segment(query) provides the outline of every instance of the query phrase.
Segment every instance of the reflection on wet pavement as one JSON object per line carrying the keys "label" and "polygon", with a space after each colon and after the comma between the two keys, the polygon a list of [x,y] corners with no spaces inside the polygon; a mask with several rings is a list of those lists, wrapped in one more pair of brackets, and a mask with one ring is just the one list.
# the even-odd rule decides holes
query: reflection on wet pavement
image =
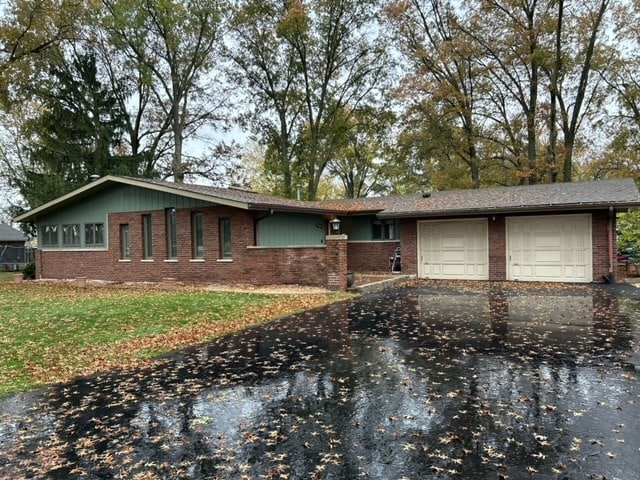
{"label": "reflection on wet pavement", "polygon": [[101,479],[377,478],[508,479],[629,479],[640,478],[639,375],[629,361],[640,336],[640,302],[614,295],[603,287],[518,287],[456,284],[419,286],[396,289],[273,322],[167,358],[151,369],[106,374],[38,392],[0,399],[0,478]]}

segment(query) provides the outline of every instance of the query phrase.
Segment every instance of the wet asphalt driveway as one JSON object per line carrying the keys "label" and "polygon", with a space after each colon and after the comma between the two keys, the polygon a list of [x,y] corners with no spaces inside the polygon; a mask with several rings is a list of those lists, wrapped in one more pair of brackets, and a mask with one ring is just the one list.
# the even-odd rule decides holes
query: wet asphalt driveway
{"label": "wet asphalt driveway", "polygon": [[605,287],[585,287],[482,284],[424,284],[391,290],[280,320],[168,357],[151,369],[110,373],[33,393],[0,399],[0,478],[95,479],[357,479],[636,479],[640,478],[640,374],[635,367],[640,333],[640,301],[636,295]]}

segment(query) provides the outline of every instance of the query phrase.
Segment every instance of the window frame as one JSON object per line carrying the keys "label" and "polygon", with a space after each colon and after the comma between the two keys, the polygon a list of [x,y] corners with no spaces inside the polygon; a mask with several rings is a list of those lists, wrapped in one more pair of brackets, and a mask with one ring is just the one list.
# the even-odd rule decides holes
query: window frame
{"label": "window frame", "polygon": [[177,215],[175,206],[165,210],[166,241],[167,250],[166,253],[166,258],[169,260],[175,260],[178,256],[177,233]]}
{"label": "window frame", "polygon": [[231,218],[219,218],[219,238],[220,258],[225,260],[233,258],[232,233]]}
{"label": "window frame", "polygon": [[154,256],[153,251],[153,219],[151,214],[142,214],[142,238],[143,246],[142,251],[143,255],[142,256],[144,260],[153,260]]}
{"label": "window frame", "polygon": [[120,260],[131,260],[131,251],[130,230],[130,226],[127,222],[127,224],[120,224],[119,228],[120,248]]}
{"label": "window frame", "polygon": [[[59,247],[60,243],[60,230],[59,225],[55,224],[46,224],[41,226],[42,242],[41,246],[44,248],[46,247],[51,248]],[[55,243],[48,242],[49,238],[55,236]],[[52,230],[53,234],[47,234],[47,228]]]}
{"label": "window frame", "polygon": [[67,224],[63,224],[61,227],[62,237],[62,247],[67,248],[80,248],[82,244],[80,224],[78,223],[71,223]]}
{"label": "window frame", "polygon": [[191,223],[192,245],[192,259],[203,259],[205,254],[204,247],[204,217],[202,211],[195,211],[191,213]]}
{"label": "window frame", "polygon": [[[84,243],[85,247],[103,247],[105,244],[104,237],[105,239],[104,232],[105,232],[104,223],[100,222],[96,222],[92,223],[84,223]],[[91,240],[88,234],[88,232],[91,232]],[[96,240],[96,237],[99,237],[100,242]]]}
{"label": "window frame", "polygon": [[[395,220],[377,219],[372,219],[372,225],[371,236],[372,240],[383,241],[392,240],[396,240],[399,238],[397,234],[397,226]],[[379,230],[379,234],[377,234],[377,230]]]}

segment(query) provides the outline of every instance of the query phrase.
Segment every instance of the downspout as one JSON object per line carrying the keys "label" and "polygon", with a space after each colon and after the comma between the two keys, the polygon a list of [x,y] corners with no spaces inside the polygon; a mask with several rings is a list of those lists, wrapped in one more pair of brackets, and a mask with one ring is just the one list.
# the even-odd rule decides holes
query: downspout
{"label": "downspout", "polygon": [[615,283],[616,279],[614,269],[613,235],[614,221],[613,223],[614,215],[614,210],[613,206],[609,206],[608,231],[609,267],[608,283]]}

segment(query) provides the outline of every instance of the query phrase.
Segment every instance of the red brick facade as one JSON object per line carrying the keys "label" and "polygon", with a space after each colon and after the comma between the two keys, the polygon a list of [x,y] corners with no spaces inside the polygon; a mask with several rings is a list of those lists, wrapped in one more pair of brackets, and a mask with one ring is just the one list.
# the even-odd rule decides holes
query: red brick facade
{"label": "red brick facade", "polygon": [[395,248],[400,245],[400,241],[358,241],[356,242],[348,242],[347,248],[348,268],[349,271],[365,272],[382,272],[390,270],[389,258],[394,254]]}
{"label": "red brick facade", "polygon": [[616,257],[615,234],[616,230],[615,215],[612,215],[611,235],[614,250],[611,253],[613,260],[612,268],[610,271],[609,229],[609,211],[597,211],[592,213],[592,240],[593,262],[593,281],[602,281],[604,275],[612,275],[615,280],[616,273]]}
{"label": "red brick facade", "polygon": [[[256,216],[252,212],[228,207],[209,207],[200,209],[177,209],[178,243],[177,259],[167,259],[167,240],[164,211],[125,213],[113,213],[108,216],[108,250],[39,250],[36,259],[38,277],[65,279],[81,277],[113,281],[158,282],[167,277],[186,282],[273,284],[299,284],[324,287],[336,290],[346,289],[346,271],[388,271],[390,257],[398,244],[402,249],[402,274],[416,274],[418,265],[417,250],[417,219],[404,219],[400,221],[400,242],[348,242],[345,235],[328,236],[326,245],[311,247],[255,247]],[[492,215],[488,218],[489,252],[489,280],[499,281],[507,279],[506,238],[506,215]],[[592,212],[593,281],[601,281],[604,275],[609,275],[609,212],[604,210]],[[194,260],[192,249],[191,214],[194,210],[202,212],[204,233],[204,258]],[[230,219],[232,231],[232,259],[221,259],[219,235],[219,219]],[[143,214],[151,214],[153,227],[153,259],[144,259],[142,218]],[[120,228],[124,224],[129,224],[130,246],[130,259],[121,259]]]}
{"label": "red brick facade", "polygon": [[331,290],[346,290],[347,286],[347,235],[330,235],[326,237],[327,253],[326,263],[327,267],[327,288]]}
{"label": "red brick facade", "polygon": [[402,258],[402,270],[404,274],[416,275],[417,273],[418,260],[417,255],[417,221],[414,219],[405,219],[400,221],[400,234]]}
{"label": "red brick facade", "polygon": [[[167,259],[167,244],[164,211],[125,213],[113,213],[108,216],[108,250],[97,251],[39,250],[37,257],[37,271],[40,278],[68,279],[83,276],[93,279],[113,281],[156,282],[168,277],[187,282],[238,283],[249,283],[258,285],[279,284],[299,284],[328,287],[328,259],[336,256],[332,251],[333,245],[310,247],[255,247],[255,220],[251,212],[225,207],[210,208],[177,210],[178,240],[178,254],[176,259]],[[192,259],[191,211],[201,211],[203,215],[204,237],[204,259]],[[232,231],[232,259],[222,259],[220,254],[219,231],[219,220],[223,218],[230,218]],[[153,260],[143,259],[143,239],[142,214],[151,214],[153,226]],[[130,240],[130,260],[121,260],[120,227],[124,224],[129,224]],[[341,265],[332,269],[333,275],[340,275],[338,268],[343,269],[342,275],[346,286],[346,257]]]}
{"label": "red brick facade", "polygon": [[506,221],[505,216],[497,215],[488,218],[489,255],[489,281],[496,281],[505,280],[507,277],[507,261],[506,257],[507,253],[506,244]]}

